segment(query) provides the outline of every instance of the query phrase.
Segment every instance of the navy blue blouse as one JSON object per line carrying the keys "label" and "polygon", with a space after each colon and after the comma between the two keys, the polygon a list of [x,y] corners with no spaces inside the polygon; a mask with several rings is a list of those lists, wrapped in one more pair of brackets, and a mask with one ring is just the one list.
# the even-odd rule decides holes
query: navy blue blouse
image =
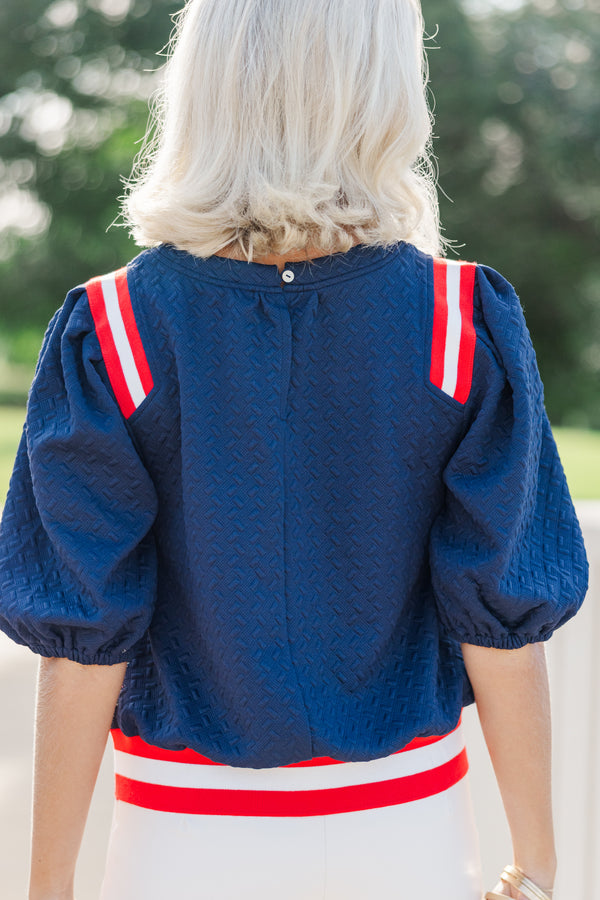
{"label": "navy blue blouse", "polygon": [[189,747],[224,764],[257,767],[279,766],[318,756],[360,761],[393,753],[417,736],[447,733],[473,698],[459,642],[509,649],[544,640],[578,611],[588,588],[588,563],[580,529],[546,413],[537,362],[518,296],[504,277],[485,265],[444,263],[403,242],[389,248],[357,246],[348,252],[277,267],[216,257],[200,259],[166,245],[143,252],[121,272],[73,289],[49,324],[39,358],[0,532],[0,626],[12,639],[45,656],[66,657],[84,664],[129,662],[113,725],[170,750]]}

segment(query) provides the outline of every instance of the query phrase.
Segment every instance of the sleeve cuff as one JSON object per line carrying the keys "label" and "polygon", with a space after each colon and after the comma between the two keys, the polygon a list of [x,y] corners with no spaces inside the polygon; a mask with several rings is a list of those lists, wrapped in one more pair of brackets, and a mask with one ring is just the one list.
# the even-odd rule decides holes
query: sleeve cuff
{"label": "sleeve cuff", "polygon": [[0,627],[8,637],[16,643],[29,648],[34,654],[47,658],[65,658],[82,665],[104,665],[108,666],[131,661],[135,654],[135,646],[125,650],[101,651],[87,651],[72,647],[47,645],[26,639],[11,629],[6,627],[5,623],[0,622]]}
{"label": "sleeve cuff", "polygon": [[553,634],[555,629],[553,628],[537,634],[515,633],[506,633],[501,635],[479,634],[462,634],[455,632],[450,632],[449,636],[453,639],[461,643],[471,644],[477,646],[494,648],[499,649],[517,649],[529,644],[544,642],[548,640]]}

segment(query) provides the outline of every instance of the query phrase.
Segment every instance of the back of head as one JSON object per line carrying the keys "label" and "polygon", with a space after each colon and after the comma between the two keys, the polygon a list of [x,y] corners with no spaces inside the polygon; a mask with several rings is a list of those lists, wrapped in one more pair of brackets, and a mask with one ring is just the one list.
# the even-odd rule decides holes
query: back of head
{"label": "back of head", "polygon": [[428,252],[438,252],[440,241],[436,191],[429,154],[432,120],[426,98],[427,66],[423,46],[423,24],[418,0],[190,0],[179,15],[151,128],[133,174],[125,204],[125,218],[142,247],[165,242],[200,256],[209,256],[233,242],[248,259],[313,246],[329,251],[350,249],[354,236],[360,243],[385,245],[407,239]]}

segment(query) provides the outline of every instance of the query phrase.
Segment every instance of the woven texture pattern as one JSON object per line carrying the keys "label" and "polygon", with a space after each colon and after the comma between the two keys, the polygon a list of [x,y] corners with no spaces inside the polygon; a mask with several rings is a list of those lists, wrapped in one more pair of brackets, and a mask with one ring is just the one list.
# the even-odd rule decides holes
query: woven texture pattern
{"label": "woven texture pattern", "polygon": [[213,257],[204,261],[166,246],[141,253],[127,269],[131,303],[155,386],[127,420],[115,400],[83,287],[72,290],[48,327],[29,398],[27,418],[3,517],[0,544],[0,626],[9,636],[46,656],[65,656],[85,664],[130,661],[113,723],[127,734],[173,750],[188,746],[221,763],[254,767],[280,766],[317,756],[356,761],[388,755],[418,736],[450,732],[473,697],[459,642],[508,648],[546,639],[578,610],[588,587],[588,565],[582,536],[544,406],[542,384],[521,304],[511,284],[491,268],[477,265],[474,301],[475,349],[472,386],[466,402],[457,401],[429,381],[433,310],[433,259],[402,242],[390,249],[357,247],[346,253],[286,266],[294,277],[284,282],[275,267]]}

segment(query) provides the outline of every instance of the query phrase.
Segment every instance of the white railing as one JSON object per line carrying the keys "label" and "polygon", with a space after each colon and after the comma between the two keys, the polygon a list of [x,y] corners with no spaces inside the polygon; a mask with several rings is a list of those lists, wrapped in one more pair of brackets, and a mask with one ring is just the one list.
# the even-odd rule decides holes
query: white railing
{"label": "white railing", "polygon": [[[553,720],[553,795],[559,864],[554,900],[600,900],[600,501],[578,501],[575,505],[582,527],[590,564],[590,587],[582,608],[572,620],[558,630],[546,644]],[[511,844],[500,796],[477,717],[476,707],[472,705],[463,712],[474,804],[479,830],[486,889],[491,889],[504,865],[511,860]]]}

